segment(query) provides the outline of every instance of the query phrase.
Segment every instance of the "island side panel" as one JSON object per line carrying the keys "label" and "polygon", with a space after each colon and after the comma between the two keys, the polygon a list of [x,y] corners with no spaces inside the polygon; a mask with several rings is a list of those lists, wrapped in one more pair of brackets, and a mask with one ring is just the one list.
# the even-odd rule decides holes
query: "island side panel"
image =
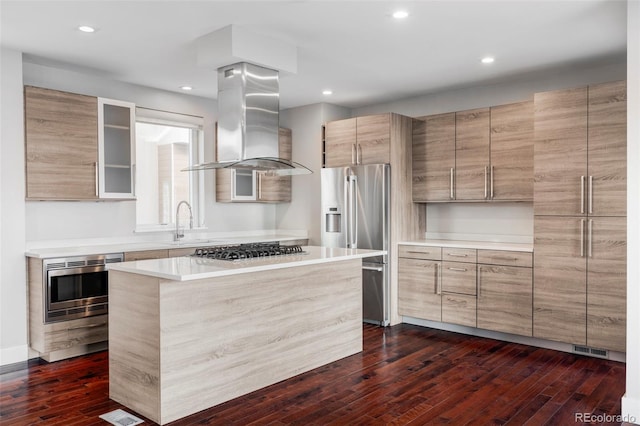
{"label": "island side panel", "polygon": [[160,283],[161,329],[161,386],[162,424],[172,421],[353,354],[362,351],[362,284],[361,259],[301,266],[187,282],[164,281]]}
{"label": "island side panel", "polygon": [[159,295],[158,278],[116,271],[109,271],[109,397],[156,422],[160,422],[160,338],[159,315]]}

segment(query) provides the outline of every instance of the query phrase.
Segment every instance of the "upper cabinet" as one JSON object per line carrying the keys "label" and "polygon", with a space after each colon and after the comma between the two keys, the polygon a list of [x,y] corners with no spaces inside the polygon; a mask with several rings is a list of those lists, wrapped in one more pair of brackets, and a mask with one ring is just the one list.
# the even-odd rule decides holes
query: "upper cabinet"
{"label": "upper cabinet", "polygon": [[412,196],[414,202],[435,201],[449,201],[454,199],[455,141],[455,112],[429,116],[422,119],[413,120],[412,162],[413,166]]}
{"label": "upper cabinet", "polygon": [[[249,202],[282,203],[291,201],[291,176],[274,176],[265,171],[260,172],[250,170],[216,169],[216,202]],[[279,128],[279,157],[292,161],[292,129]]]}
{"label": "upper cabinet", "polygon": [[325,125],[325,167],[339,167],[363,164],[378,164],[390,162],[391,118],[391,114],[379,114],[329,122]]}
{"label": "upper cabinet", "polygon": [[531,201],[533,196],[533,103],[529,101],[493,107],[420,117],[413,121],[413,185],[412,190],[414,202],[487,201]]}
{"label": "upper cabinet", "polygon": [[534,159],[533,116],[533,101],[517,103],[491,107],[491,124],[490,175],[489,196],[492,200],[509,201],[533,201],[533,163]]}
{"label": "upper cabinet", "polygon": [[98,116],[97,99],[93,97],[29,86],[25,86],[26,198],[36,200],[78,200],[98,198],[97,178],[98,172]]}
{"label": "upper cabinet", "polygon": [[456,129],[455,150],[456,156],[455,181],[455,199],[469,201],[486,200],[489,194],[490,124],[490,108],[481,108],[456,113]]}
{"label": "upper cabinet", "polygon": [[135,105],[131,103],[108,99],[98,98],[98,170],[99,194],[100,198],[135,198]]}
{"label": "upper cabinet", "polygon": [[25,85],[25,136],[27,200],[62,200],[125,199],[134,198],[134,177],[135,170],[134,141],[135,108],[133,104]]}
{"label": "upper cabinet", "polygon": [[621,81],[571,89],[540,93],[535,95],[535,148],[534,215],[626,216],[626,81]]}

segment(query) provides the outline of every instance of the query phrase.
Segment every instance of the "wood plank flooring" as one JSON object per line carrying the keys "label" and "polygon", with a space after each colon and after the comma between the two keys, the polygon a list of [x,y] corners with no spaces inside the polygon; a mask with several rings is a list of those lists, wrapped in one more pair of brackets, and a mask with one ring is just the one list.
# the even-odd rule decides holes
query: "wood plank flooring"
{"label": "wood plank flooring", "polygon": [[[621,363],[403,324],[385,329],[364,324],[364,348],[363,352],[174,422],[170,425],[421,425],[432,424],[553,425],[582,424],[575,421],[575,412],[596,415],[619,415],[621,398],[625,388],[625,365]],[[49,364],[35,360],[30,361],[28,367],[0,374],[0,425],[105,425],[99,415],[118,408],[132,411],[108,399],[108,352],[94,354]],[[609,421],[601,424],[614,425],[619,423]]]}

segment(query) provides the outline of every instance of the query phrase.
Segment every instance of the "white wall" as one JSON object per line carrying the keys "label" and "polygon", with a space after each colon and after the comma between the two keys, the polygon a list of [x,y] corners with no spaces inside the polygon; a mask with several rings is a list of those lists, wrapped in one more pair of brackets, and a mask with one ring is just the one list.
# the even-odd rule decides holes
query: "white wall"
{"label": "white wall", "polygon": [[292,129],[293,148],[292,149],[293,161],[299,162],[312,170],[314,174],[292,176],[292,203],[277,205],[277,229],[307,229],[310,243],[319,245],[321,241],[320,234],[320,172],[322,165],[322,131],[321,126],[328,121],[351,117],[350,109],[322,103],[295,108],[282,111],[280,115],[280,126]]}
{"label": "white wall", "polygon": [[0,120],[1,124],[0,141],[0,365],[26,360],[28,355],[27,326],[26,269],[24,260],[25,242],[25,205],[23,112],[22,69],[22,56],[20,52],[2,48],[0,52]]}
{"label": "white wall", "polygon": [[640,264],[638,260],[640,253],[640,224],[637,220],[640,216],[640,81],[640,15],[640,2],[636,0],[630,0],[628,4],[627,25],[627,64],[628,68],[627,73],[630,77],[627,82],[627,105],[628,109],[627,122],[627,224],[628,228],[627,267],[627,352],[626,379],[626,394],[622,401],[622,414],[628,420],[640,425],[640,310],[637,304],[640,299]]}

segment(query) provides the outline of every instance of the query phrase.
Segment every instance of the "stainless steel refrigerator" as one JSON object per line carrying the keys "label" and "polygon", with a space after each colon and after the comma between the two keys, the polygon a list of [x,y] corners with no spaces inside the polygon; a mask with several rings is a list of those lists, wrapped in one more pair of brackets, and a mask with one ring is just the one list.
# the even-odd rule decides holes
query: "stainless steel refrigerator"
{"label": "stainless steel refrigerator", "polygon": [[[322,246],[333,247],[385,250],[389,251],[389,209],[390,169],[388,164],[378,164],[321,169],[322,231]],[[363,321],[386,326],[389,322],[389,288],[388,255],[365,259],[363,266]]]}

